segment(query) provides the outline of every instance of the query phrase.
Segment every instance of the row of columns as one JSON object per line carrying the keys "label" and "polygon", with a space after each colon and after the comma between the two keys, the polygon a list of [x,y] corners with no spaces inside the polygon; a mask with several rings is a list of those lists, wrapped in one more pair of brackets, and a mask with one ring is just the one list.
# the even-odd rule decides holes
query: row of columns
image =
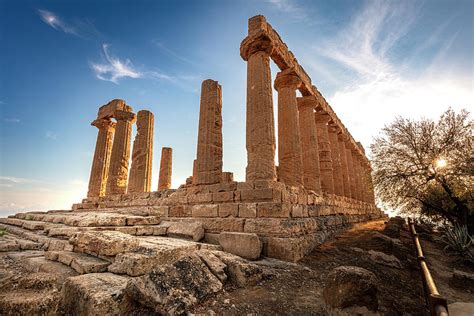
{"label": "row of columns", "polygon": [[[124,110],[115,110],[112,115],[96,119],[91,124],[99,129],[89,182],[88,197],[96,197],[110,195],[147,192],[151,190],[154,124],[154,116],[150,111],[140,110],[137,115],[132,112],[130,107]],[[159,181],[158,186],[159,190],[169,189],[171,185],[172,165],[172,149],[165,146],[162,150]],[[129,172],[130,151],[131,147],[132,126],[136,122],[137,130],[133,146],[131,167]]]}
{"label": "row of columns", "polygon": [[338,195],[374,204],[373,188],[370,167],[365,157],[360,155],[360,151],[350,142],[348,135],[334,124],[330,115],[323,111],[319,100],[312,96],[297,97],[296,92],[303,83],[295,71],[289,68],[277,73],[274,86],[278,93],[278,176],[274,160],[276,143],[275,136],[271,80],[270,59],[273,48],[269,38],[263,37],[249,41],[244,40],[241,47],[241,55],[247,62],[247,111],[246,137],[247,159],[246,180],[278,180],[292,186],[301,186],[314,191]]}

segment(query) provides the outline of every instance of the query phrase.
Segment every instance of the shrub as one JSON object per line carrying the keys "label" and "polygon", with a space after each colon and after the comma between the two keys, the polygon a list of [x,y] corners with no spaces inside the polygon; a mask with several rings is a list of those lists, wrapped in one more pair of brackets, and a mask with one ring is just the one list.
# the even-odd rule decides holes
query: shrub
{"label": "shrub", "polygon": [[469,233],[466,225],[461,226],[461,225],[456,224],[452,227],[450,227],[445,230],[440,239],[445,245],[444,251],[450,251],[462,257],[470,260],[474,260],[474,257],[470,249],[474,242],[473,237]]}

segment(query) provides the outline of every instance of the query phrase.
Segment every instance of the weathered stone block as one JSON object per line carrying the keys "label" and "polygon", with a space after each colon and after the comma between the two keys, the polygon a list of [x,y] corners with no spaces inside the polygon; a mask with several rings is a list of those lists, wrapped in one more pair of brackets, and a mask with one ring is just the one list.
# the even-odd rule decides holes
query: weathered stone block
{"label": "weathered stone block", "polygon": [[192,210],[191,206],[185,205],[178,205],[176,206],[171,206],[169,210],[169,217],[188,217],[192,216]]}
{"label": "weathered stone block", "polygon": [[257,215],[257,204],[255,203],[240,203],[239,206],[239,217],[244,218],[255,218]]}
{"label": "weathered stone block", "polygon": [[195,241],[201,240],[204,236],[205,232],[203,226],[200,222],[186,222],[180,221],[182,222],[172,222],[168,228],[167,235],[174,236],[191,239]]}
{"label": "weathered stone block", "polygon": [[238,210],[239,204],[237,203],[226,203],[224,204],[220,204],[218,209],[219,217],[237,217],[238,215]]}
{"label": "weathered stone block", "polygon": [[255,260],[259,258],[262,248],[262,243],[256,234],[243,233],[229,232],[222,232],[219,237],[219,242],[223,249],[223,250],[250,260]]}
{"label": "weathered stone block", "polygon": [[218,217],[218,205],[216,204],[211,204],[207,205],[196,205],[192,206],[192,216],[195,217]]}
{"label": "weathered stone block", "polygon": [[291,206],[291,216],[296,218],[301,217],[307,217],[309,216],[308,211],[308,207],[305,205],[296,204]]}
{"label": "weathered stone block", "polygon": [[257,204],[257,217],[286,217],[286,218],[290,216],[291,205],[289,203],[269,202],[263,202]]}
{"label": "weathered stone block", "polygon": [[232,202],[234,199],[234,192],[232,191],[228,192],[220,192],[214,193],[212,194],[212,198],[213,202]]}

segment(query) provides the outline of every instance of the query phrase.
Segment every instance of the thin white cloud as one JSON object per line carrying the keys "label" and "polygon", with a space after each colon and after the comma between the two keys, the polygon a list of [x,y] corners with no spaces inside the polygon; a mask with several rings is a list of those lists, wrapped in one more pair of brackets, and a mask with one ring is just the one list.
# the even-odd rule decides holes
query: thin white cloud
{"label": "thin white cloud", "polygon": [[21,184],[34,183],[39,182],[38,180],[23,178],[8,176],[0,176],[0,182],[8,182],[9,184],[13,183],[14,184]]}
{"label": "thin white cloud", "polygon": [[296,20],[307,20],[308,18],[307,12],[303,7],[299,5],[293,0],[267,0],[267,2],[271,4],[273,7],[279,11],[289,15],[292,18]]}
{"label": "thin white cloud", "polygon": [[20,121],[20,119],[16,118],[6,118],[5,117],[4,122],[11,123],[19,123]]}
{"label": "thin white cloud", "polygon": [[65,33],[69,34],[78,35],[78,34],[75,28],[70,25],[62,20],[59,16],[50,11],[41,9],[38,9],[38,13],[43,21],[44,22],[56,30],[62,31]]}
{"label": "thin white cloud", "polygon": [[119,79],[124,78],[139,78],[143,77],[143,73],[135,69],[130,60],[126,59],[124,62],[118,58],[111,56],[108,51],[109,45],[104,43],[102,46],[105,63],[92,63],[91,66],[94,71],[97,78],[101,80],[108,81],[118,84]]}
{"label": "thin white cloud", "polygon": [[[457,110],[471,107],[474,99],[474,92],[471,87],[471,79],[465,74],[451,72],[448,66],[449,51],[457,34],[445,34],[446,25],[441,26],[439,30],[433,30],[432,36],[427,37],[426,42],[416,45],[423,50],[428,47],[435,52],[424,71],[413,72],[413,53],[418,54],[421,49],[413,46],[413,52],[406,49],[404,57],[397,62],[390,59],[396,46],[404,36],[415,28],[418,8],[409,3],[391,3],[378,1],[367,3],[358,15],[333,38],[312,49],[322,57],[331,61],[346,72],[340,72],[339,88],[328,100],[354,137],[362,142],[367,147],[375,136],[384,125],[390,123],[396,115],[415,118],[425,117],[436,118],[450,106]],[[317,65],[310,64],[310,68],[317,68]],[[331,82],[336,78],[330,77]],[[321,61],[320,56],[316,61]]]}
{"label": "thin white cloud", "polygon": [[55,133],[51,131],[46,131],[45,136],[47,138],[53,140],[57,140],[58,135]]}

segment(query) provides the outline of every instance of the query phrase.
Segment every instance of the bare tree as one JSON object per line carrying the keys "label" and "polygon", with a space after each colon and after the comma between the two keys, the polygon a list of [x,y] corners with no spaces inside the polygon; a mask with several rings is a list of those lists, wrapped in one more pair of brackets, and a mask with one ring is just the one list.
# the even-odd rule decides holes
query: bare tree
{"label": "bare tree", "polygon": [[464,110],[456,114],[452,109],[448,109],[437,122],[426,119],[416,121],[399,117],[391,124],[382,129],[382,135],[376,138],[371,146],[374,183],[378,197],[386,206],[400,210],[402,213],[427,215],[436,220],[445,219],[453,223],[467,225],[470,233],[474,233],[474,211],[473,207],[474,167],[473,131],[474,123],[470,118],[468,111]]}

